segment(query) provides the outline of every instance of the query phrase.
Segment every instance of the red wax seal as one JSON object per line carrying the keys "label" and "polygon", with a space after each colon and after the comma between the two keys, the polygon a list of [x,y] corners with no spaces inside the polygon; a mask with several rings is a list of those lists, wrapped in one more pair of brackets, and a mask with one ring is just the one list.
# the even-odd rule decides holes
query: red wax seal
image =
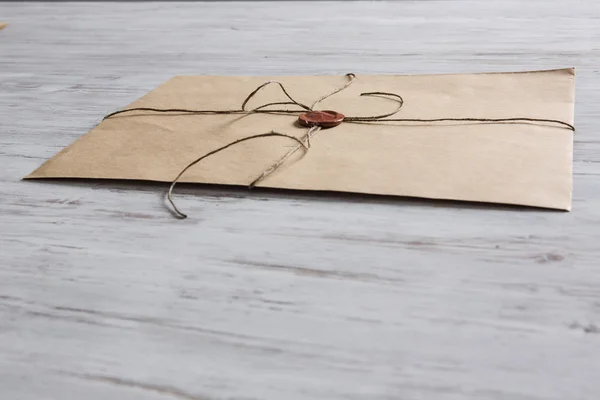
{"label": "red wax seal", "polygon": [[310,127],[314,126],[318,126],[322,128],[329,128],[334,127],[342,123],[344,116],[343,114],[334,111],[328,110],[321,111],[311,111],[307,113],[303,114],[299,116],[299,123],[304,126]]}

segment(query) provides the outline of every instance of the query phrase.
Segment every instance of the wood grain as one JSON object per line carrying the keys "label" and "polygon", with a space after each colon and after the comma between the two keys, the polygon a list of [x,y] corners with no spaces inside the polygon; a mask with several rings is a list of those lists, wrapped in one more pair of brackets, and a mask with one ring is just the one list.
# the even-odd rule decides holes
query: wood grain
{"label": "wood grain", "polygon": [[[463,1],[316,3],[2,3],[0,13],[11,28],[0,32],[0,395],[7,399],[290,399],[449,399],[572,400],[597,398],[600,391],[600,278],[599,257],[600,187],[599,92],[600,72],[600,2],[520,1],[487,2]],[[188,186],[180,190],[178,200],[195,218],[179,222],[164,210],[164,185],[113,182],[24,182],[20,179],[92,127],[103,115],[122,107],[175,74],[255,74],[438,73],[538,69],[576,66],[577,82],[574,205],[571,213],[426,201],[237,190]]]}

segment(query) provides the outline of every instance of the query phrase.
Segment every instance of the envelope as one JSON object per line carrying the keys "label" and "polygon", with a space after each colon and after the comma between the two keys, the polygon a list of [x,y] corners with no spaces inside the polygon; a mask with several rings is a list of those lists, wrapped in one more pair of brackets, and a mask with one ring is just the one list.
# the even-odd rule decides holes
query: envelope
{"label": "envelope", "polygon": [[[374,122],[344,122],[333,128],[320,130],[310,141],[310,149],[296,152],[256,186],[263,187],[315,191],[345,192],[522,205],[567,210],[571,208],[573,131],[557,124],[529,122],[501,123],[468,121],[416,122]],[[65,178],[139,180],[171,182],[186,165],[204,154],[244,137],[273,131],[301,138],[307,130],[298,124],[298,116],[289,114],[227,114],[207,115],[135,111],[108,118],[45,163],[25,178]],[[359,95],[365,92],[386,92],[401,95],[405,103],[393,118],[412,119],[469,118],[525,118],[552,119],[574,124],[574,68],[543,71],[440,75],[359,75],[350,86],[320,102],[317,109],[337,111],[348,117],[372,116],[394,111],[397,103],[389,98]],[[296,101],[308,105],[347,83],[347,77],[341,76],[285,76],[273,77],[241,76],[176,76],[125,108],[173,108],[203,110],[238,110],[245,98],[265,81],[279,81]],[[179,182],[246,186],[298,143],[284,137],[267,137],[240,143],[203,160],[186,171]],[[266,103],[290,101],[278,85],[267,85],[248,102],[248,110]]]}

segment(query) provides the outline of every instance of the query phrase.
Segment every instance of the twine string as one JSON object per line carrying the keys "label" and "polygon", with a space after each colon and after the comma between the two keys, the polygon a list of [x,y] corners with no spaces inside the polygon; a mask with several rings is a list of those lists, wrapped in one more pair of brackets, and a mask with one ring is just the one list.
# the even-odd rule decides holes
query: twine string
{"label": "twine string", "polygon": [[398,94],[383,92],[365,92],[360,94],[360,96],[368,96],[389,98],[390,97],[398,103],[397,108],[393,112],[379,115],[362,117],[344,117],[344,122],[357,121],[377,121],[382,119],[388,117],[392,116],[399,112],[403,106],[404,102],[403,98]]}
{"label": "twine string", "polygon": [[[103,121],[120,114],[129,113],[137,111],[143,111],[161,113],[173,113],[197,115],[216,115],[239,114],[243,114],[247,115],[255,113],[278,114],[295,114],[313,110],[305,105],[293,99],[282,84],[276,81],[267,81],[258,87],[246,97],[239,109],[223,110],[205,110],[178,108],[167,108],[167,109],[148,107],[138,107],[125,109],[113,112],[104,117]],[[290,101],[288,102],[277,102],[267,103],[250,110],[246,110],[246,105],[259,91],[270,84],[276,84]],[[301,110],[277,109],[263,110],[265,108],[277,105],[295,105],[303,109]]]}
{"label": "twine string", "polygon": [[307,152],[310,147],[310,139],[322,129],[316,125],[311,127],[310,127],[300,140],[300,143],[290,150],[281,158],[260,174],[255,180],[250,183],[249,188],[251,189],[255,187],[258,183],[264,179],[278,168],[292,155],[299,149],[303,146]]}
{"label": "twine string", "polygon": [[[262,89],[267,86],[271,84],[277,84],[286,96],[293,104],[297,105],[307,111],[313,110],[305,105],[298,102],[291,97],[285,88],[280,82],[274,81],[268,81],[258,86],[254,91],[249,94],[242,104],[241,111],[245,111],[246,104]],[[281,103],[270,103],[273,104],[283,104]]]}
{"label": "twine string", "polygon": [[356,79],[356,75],[353,73],[349,73],[344,76],[349,79],[349,80],[346,84],[339,88],[334,90],[331,92],[323,96],[314,102],[310,110],[314,110],[317,105],[324,100],[344,90],[352,84]]}
{"label": "twine string", "polygon": [[185,166],[172,182],[167,193],[167,198],[173,209],[177,217],[184,219],[188,216],[179,210],[172,198],[172,193],[176,184],[184,173],[190,168],[206,158],[222,151],[237,144],[247,141],[260,138],[271,137],[283,137],[291,139],[299,143],[299,146],[308,150],[308,148],[301,140],[294,136],[283,134],[272,131],[268,133],[254,135],[241,138],[227,144],[217,149],[211,151],[199,157]]}
{"label": "twine string", "polygon": [[[301,145],[297,145],[297,146],[288,151],[287,153],[272,165],[261,173],[255,180],[250,183],[249,188],[251,189],[282,165],[285,161],[299,149],[300,149]],[[344,76],[349,79],[346,84],[321,97],[313,103],[311,110],[314,110],[317,105],[322,101],[348,88],[356,79],[356,75],[352,73],[349,73]],[[302,145],[309,149],[310,147],[310,139],[318,133],[322,129],[318,126],[311,126],[301,139]]]}
{"label": "twine string", "polygon": [[552,119],[543,119],[522,117],[510,118],[447,118],[425,119],[414,119],[410,118],[394,119],[387,118],[385,119],[373,119],[370,117],[352,117],[348,118],[344,118],[344,122],[397,122],[420,123],[452,122],[470,122],[493,123],[542,123],[556,124],[575,132],[575,127],[572,125],[563,121]]}
{"label": "twine string", "polygon": [[[260,174],[255,180],[250,183],[249,188],[252,188],[282,165],[285,161],[299,149],[303,147],[306,153],[310,147],[310,139],[322,129],[318,126],[313,126],[307,130],[304,136],[300,139],[293,136],[282,134],[272,131],[270,133],[250,136],[239,139],[201,156],[190,163],[182,170],[172,182],[167,195],[168,200],[172,207],[177,217],[184,219],[188,216],[179,210],[174,203],[172,196],[173,190],[176,184],[183,174],[190,168],[207,157],[222,151],[230,147],[245,141],[259,138],[276,136],[289,138],[298,142],[298,145],[289,151],[281,158]],[[265,82],[252,92],[244,101],[241,107],[241,111],[245,113],[245,107],[251,98],[263,88],[270,84],[277,84],[288,98],[290,102],[267,103],[252,110],[256,111],[271,105],[294,104],[302,108],[307,111],[311,111],[315,105],[326,98],[343,90],[349,86],[356,78],[354,74],[345,75],[350,79],[345,85],[322,97],[313,104],[313,107],[309,108],[293,99],[280,82],[272,81]]]}
{"label": "twine string", "polygon": [[[349,79],[344,85],[319,98],[309,107],[295,100],[280,82],[274,81],[268,81],[260,85],[246,97],[239,109],[225,110],[201,110],[178,108],[165,109],[149,107],[136,107],[113,112],[104,117],[103,121],[120,114],[141,111],[160,113],[175,113],[187,115],[216,115],[239,114],[243,115],[258,114],[289,115],[313,111],[320,102],[348,88],[357,78],[355,74],[349,73],[344,76]],[[266,169],[255,179],[249,185],[250,190],[275,171],[300,149],[304,149],[305,155],[311,147],[310,140],[321,130],[321,126],[316,125],[309,128],[301,138],[272,131],[268,133],[258,134],[240,138],[207,153],[195,159],[182,169],[172,182],[167,193],[167,198],[173,209],[174,214],[180,218],[184,219],[188,216],[180,211],[173,201],[173,189],[185,172],[201,161],[228,148],[246,141],[269,137],[283,137],[296,141],[297,145]],[[544,123],[555,124],[575,132],[575,127],[567,122],[553,119],[543,119],[523,117],[501,118],[440,118],[428,119],[406,118],[388,118],[398,113],[404,105],[404,99],[399,94],[384,92],[364,92],[359,96],[367,96],[380,97],[391,100],[396,101],[397,105],[394,111],[380,115],[344,117],[343,122],[355,123],[386,122],[421,123],[456,122],[505,123]],[[245,109],[248,103],[260,90],[271,84],[276,84],[290,101],[265,103],[250,110]],[[300,110],[278,109],[267,109],[267,107],[293,105],[302,109]]]}

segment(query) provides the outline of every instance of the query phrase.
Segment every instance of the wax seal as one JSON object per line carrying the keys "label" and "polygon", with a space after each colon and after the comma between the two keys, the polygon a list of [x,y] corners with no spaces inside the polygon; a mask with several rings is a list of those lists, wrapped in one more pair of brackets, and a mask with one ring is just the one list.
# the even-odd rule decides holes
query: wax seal
{"label": "wax seal", "polygon": [[298,119],[300,124],[307,127],[318,126],[322,128],[329,128],[334,127],[342,123],[344,119],[344,115],[335,111],[327,110],[322,111],[311,111],[307,113],[301,114]]}

